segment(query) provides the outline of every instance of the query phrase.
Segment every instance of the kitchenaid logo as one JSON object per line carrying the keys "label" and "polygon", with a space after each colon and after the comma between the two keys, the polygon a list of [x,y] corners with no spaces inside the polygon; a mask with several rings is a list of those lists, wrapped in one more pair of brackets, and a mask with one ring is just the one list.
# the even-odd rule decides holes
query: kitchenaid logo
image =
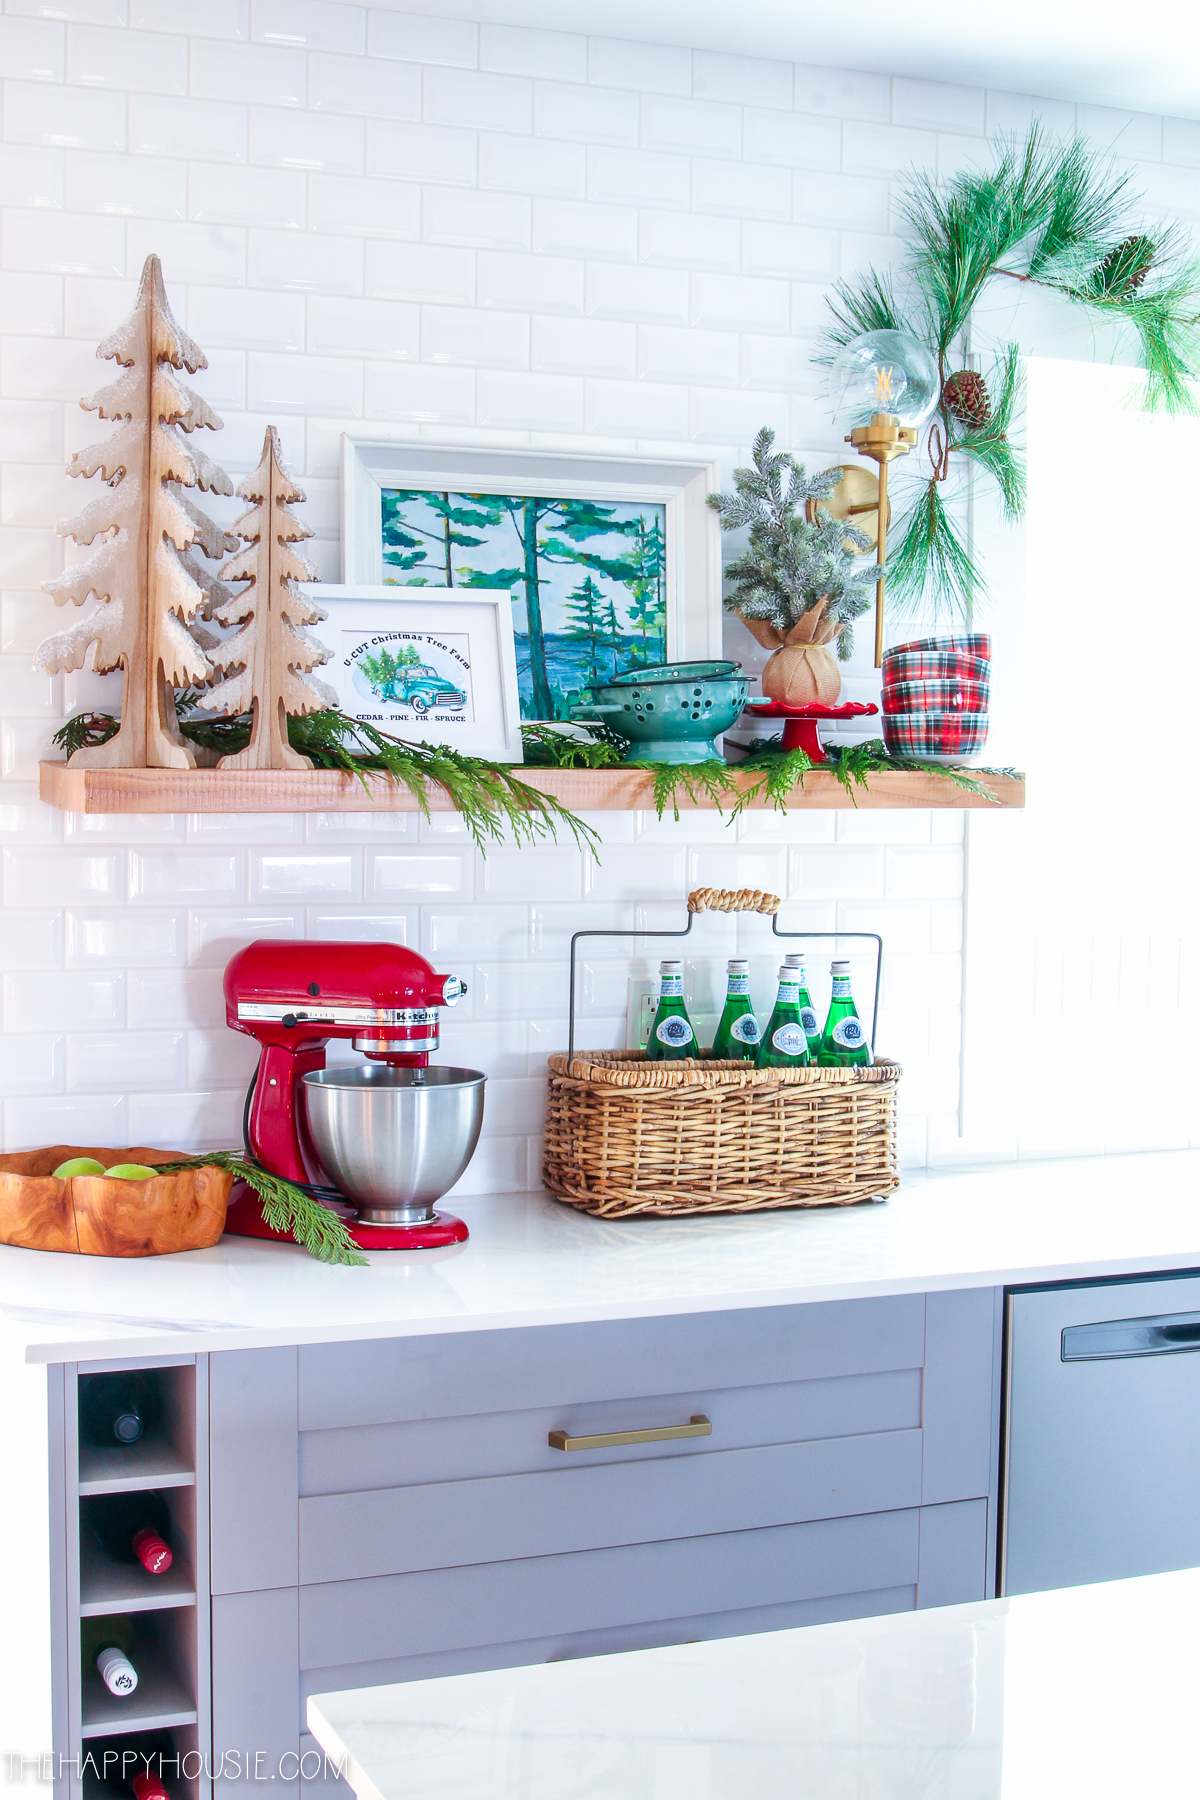
{"label": "kitchenaid logo", "polygon": [[72,1777],[77,1781],[101,1782],[128,1789],[136,1775],[150,1774],[170,1783],[197,1780],[203,1775],[211,1780],[217,1779],[291,1782],[329,1777],[339,1781],[345,1777],[346,1754],[338,1758],[314,1748],[303,1753],[287,1752],[275,1759],[267,1752],[250,1749],[227,1750],[218,1755],[206,1755],[196,1751],[145,1755],[132,1750],[85,1750],[73,1757],[51,1751],[36,1754],[14,1751],[0,1752],[10,1785],[28,1781],[46,1785]]}

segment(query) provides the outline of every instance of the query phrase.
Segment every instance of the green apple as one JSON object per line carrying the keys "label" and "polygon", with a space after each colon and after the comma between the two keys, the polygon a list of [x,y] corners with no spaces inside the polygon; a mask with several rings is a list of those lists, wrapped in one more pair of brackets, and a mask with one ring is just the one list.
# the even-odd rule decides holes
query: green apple
{"label": "green apple", "polygon": [[76,1157],[63,1162],[53,1170],[53,1178],[68,1179],[77,1176],[86,1176],[101,1175],[105,1173],[104,1165],[96,1159],[87,1157]]}
{"label": "green apple", "polygon": [[109,1177],[130,1180],[138,1180],[153,1179],[159,1171],[146,1165],[134,1163],[124,1163],[109,1167],[105,1172]]}

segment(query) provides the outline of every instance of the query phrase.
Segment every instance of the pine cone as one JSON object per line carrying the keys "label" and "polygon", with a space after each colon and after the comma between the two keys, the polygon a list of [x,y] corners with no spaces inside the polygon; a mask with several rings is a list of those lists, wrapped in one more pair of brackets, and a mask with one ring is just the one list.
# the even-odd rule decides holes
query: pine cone
{"label": "pine cone", "polygon": [[1142,285],[1153,264],[1156,248],[1152,240],[1143,235],[1132,235],[1110,250],[1093,272],[1092,285],[1104,295],[1118,298],[1130,295]]}
{"label": "pine cone", "polygon": [[946,378],[942,392],[943,403],[962,424],[970,429],[977,429],[986,425],[992,417],[991,401],[983,377],[974,370],[962,370]]}

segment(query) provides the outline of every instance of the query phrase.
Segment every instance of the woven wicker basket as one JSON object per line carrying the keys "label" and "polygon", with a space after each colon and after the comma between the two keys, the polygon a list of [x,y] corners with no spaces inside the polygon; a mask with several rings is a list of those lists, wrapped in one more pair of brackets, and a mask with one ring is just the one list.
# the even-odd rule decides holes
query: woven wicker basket
{"label": "woven wicker basket", "polygon": [[900,1064],[880,1058],[869,1068],[754,1069],[741,1062],[686,1061],[652,1062],[638,1051],[551,1056],[542,1181],[550,1191],[574,1206],[605,1218],[736,1212],[852,1203],[886,1195],[900,1186],[895,1119]]}

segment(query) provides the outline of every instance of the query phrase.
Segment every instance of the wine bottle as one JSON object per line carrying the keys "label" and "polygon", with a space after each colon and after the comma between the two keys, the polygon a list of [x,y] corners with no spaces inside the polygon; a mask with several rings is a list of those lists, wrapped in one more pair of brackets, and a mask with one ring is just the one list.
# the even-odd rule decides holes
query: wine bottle
{"label": "wine bottle", "polygon": [[88,1442],[100,1446],[127,1446],[140,1440],[157,1423],[160,1410],[158,1389],[151,1379],[139,1372],[119,1372],[88,1377],[81,1383],[80,1402],[80,1432]]}
{"label": "wine bottle", "polygon": [[84,1617],[81,1621],[81,1648],[84,1667],[94,1666],[110,1692],[119,1697],[131,1695],[138,1685],[137,1671],[131,1659],[135,1648],[135,1635],[131,1622],[125,1617]]}
{"label": "wine bottle", "polygon": [[152,1492],[133,1492],[97,1496],[88,1502],[88,1517],[95,1534],[111,1556],[122,1562],[139,1562],[151,1575],[161,1575],[171,1567],[173,1558],[169,1543],[171,1531],[168,1509],[160,1494]]}
{"label": "wine bottle", "polygon": [[788,953],[784,960],[786,966],[796,969],[799,973],[799,995],[800,1017],[808,1042],[810,1058],[815,1064],[818,1060],[822,1037],[821,1030],[808,988],[804,958],[802,953]]}
{"label": "wine bottle", "polygon": [[831,964],[832,999],[823,1034],[819,1060],[823,1066],[872,1066],[873,1058],[870,1043],[859,1018],[851,992],[850,965],[849,960],[839,960]]}
{"label": "wine bottle", "polygon": [[131,1792],[137,1800],[171,1800],[164,1779],[165,1772],[178,1773],[180,1760],[167,1731],[158,1731],[85,1740],[80,1757],[81,1776],[89,1787],[89,1777],[97,1778],[105,1794],[127,1798]]}

